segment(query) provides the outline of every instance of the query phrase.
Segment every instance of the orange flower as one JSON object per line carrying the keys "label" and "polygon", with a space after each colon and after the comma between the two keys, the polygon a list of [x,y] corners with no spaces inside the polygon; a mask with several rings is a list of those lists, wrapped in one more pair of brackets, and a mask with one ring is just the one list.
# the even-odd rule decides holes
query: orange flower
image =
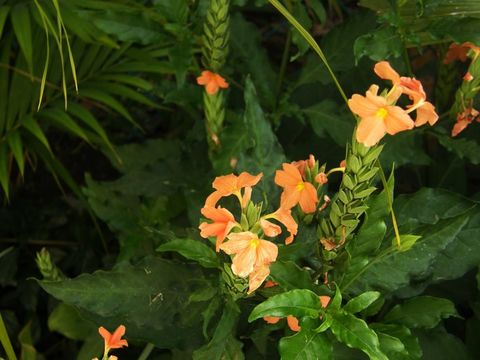
{"label": "orange flower", "polygon": [[270,270],[269,265],[262,265],[255,268],[254,268],[253,272],[249,274],[249,288],[247,294],[249,294],[258,289],[270,273]]}
{"label": "orange flower", "polygon": [[265,235],[269,237],[275,237],[281,234],[281,230],[280,226],[277,225],[264,219],[260,219],[260,225]]}
{"label": "orange flower", "polygon": [[307,160],[303,160],[291,162],[293,163],[291,164],[298,168],[299,171],[303,178],[305,175],[305,168],[307,167],[311,169],[314,168],[316,162],[315,159],[314,155],[310,154],[308,159]]}
{"label": "orange flower", "polygon": [[265,322],[267,322],[269,324],[275,324],[279,322],[281,318],[280,317],[272,316],[264,316],[263,318]]}
{"label": "orange flower", "polygon": [[264,287],[264,288],[268,288],[277,286],[279,284],[273,281],[269,280],[265,282]]}
{"label": "orange flower", "polygon": [[201,76],[197,78],[197,84],[205,86],[206,91],[209,95],[213,95],[217,93],[220,88],[226,89],[229,85],[222,76],[210,71],[206,70],[201,72]]}
{"label": "orange flower", "polygon": [[278,253],[278,248],[274,243],[265,240],[259,239],[257,235],[248,231],[247,232],[233,233],[228,236],[229,241],[226,242],[220,245],[220,249],[230,255],[234,255],[232,262],[232,270],[234,274],[240,277],[245,277],[251,274],[254,270],[259,271],[259,268],[263,265],[268,265],[276,260]]}
{"label": "orange flower", "polygon": [[392,81],[394,87],[387,96],[387,101],[393,103],[398,99],[399,93],[395,90],[400,90],[400,93],[406,94],[414,103],[408,106],[409,109],[407,113],[417,109],[417,116],[415,122],[415,126],[421,126],[428,122],[431,126],[438,120],[438,116],[435,111],[435,107],[430,102],[426,101],[426,94],[420,81],[414,78],[404,77],[400,77],[398,73],[393,69],[387,61],[377,62],[374,68],[375,73],[381,78]]}
{"label": "orange flower", "polygon": [[468,56],[469,49],[474,52],[474,56],[477,57],[480,53],[480,47],[477,46],[470,42],[466,42],[462,44],[458,44],[452,43],[449,48],[444,60],[444,63],[447,64],[456,60],[461,60],[459,61],[465,62]]}
{"label": "orange flower", "polygon": [[463,112],[458,114],[457,117],[457,121],[452,130],[451,136],[454,137],[456,136],[466,128],[472,122],[478,117],[479,113],[477,110],[472,107],[467,107]]}
{"label": "orange flower", "polygon": [[289,236],[285,240],[285,244],[287,245],[293,242],[294,237],[298,231],[298,225],[295,220],[291,214],[291,210],[283,207],[281,207],[271,215],[271,218],[275,219],[284,225],[289,233]]}
{"label": "orange flower", "polygon": [[126,339],[121,339],[125,333],[126,329],[124,325],[120,325],[112,334],[107,330],[103,327],[98,328],[99,334],[103,337],[104,341],[104,356],[108,355],[109,350],[114,349],[121,348],[124,346],[128,347],[128,343]]}
{"label": "orange flower", "polygon": [[[250,199],[246,199],[251,192],[250,188],[258,183],[263,175],[263,172],[255,176],[243,171],[239,176],[232,174],[217,177],[213,183],[213,187],[216,191],[207,197],[204,207],[215,207],[220,198],[234,194],[239,198],[241,204],[246,206],[245,201]],[[245,191],[244,197],[241,196],[241,188],[246,188]]]}
{"label": "orange flower", "polygon": [[328,178],[326,174],[323,172],[320,173],[316,175],[318,176],[315,177],[315,181],[320,184],[323,185],[327,183],[328,182]]}
{"label": "orange flower", "polygon": [[463,77],[463,80],[467,82],[469,82],[473,80],[474,78],[471,74],[471,73],[467,71]]}
{"label": "orange flower", "polygon": [[214,222],[212,223],[203,222],[198,226],[201,231],[200,235],[205,238],[212,236],[216,236],[216,251],[218,252],[220,246],[226,237],[235,226],[239,225],[235,220],[233,214],[226,209],[219,206],[218,208],[210,207],[205,207],[201,209],[201,213],[208,219],[212,220]]}
{"label": "orange flower", "polygon": [[352,112],[360,116],[361,120],[357,128],[356,133],[357,141],[368,147],[372,146],[378,143],[383,136],[387,133],[393,135],[401,131],[412,129],[414,124],[409,115],[401,108],[397,106],[388,105],[386,98],[377,95],[378,89],[378,85],[372,85],[366,93],[366,97],[355,94],[348,100],[348,104]]}
{"label": "orange flower", "polygon": [[329,296],[321,295],[323,296],[319,296],[320,301],[323,308],[326,308],[328,305],[331,299],[331,297]]}
{"label": "orange flower", "polygon": [[298,203],[304,213],[311,213],[315,212],[318,200],[317,195],[317,191],[311,183],[303,181],[301,174],[298,168],[291,164],[286,163],[282,164],[283,170],[276,170],[275,183],[284,188],[281,197],[281,208],[292,208]]}

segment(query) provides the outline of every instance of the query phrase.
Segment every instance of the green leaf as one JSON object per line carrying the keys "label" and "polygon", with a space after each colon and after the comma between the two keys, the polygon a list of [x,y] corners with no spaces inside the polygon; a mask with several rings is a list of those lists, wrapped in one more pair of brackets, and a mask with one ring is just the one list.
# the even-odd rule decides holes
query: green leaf
{"label": "green leaf", "polygon": [[219,264],[217,254],[208,246],[201,242],[197,240],[187,239],[176,239],[163,244],[156,250],[162,252],[172,251],[177,252],[188,259],[193,260],[197,262],[204,267],[209,268],[218,268]]}
{"label": "green leaf", "polygon": [[96,332],[97,328],[93,323],[82,318],[77,309],[70,305],[63,303],[59,303],[54,309],[48,318],[48,327],[50,331],[55,331],[72,340],[84,340],[92,333]]}
{"label": "green leaf", "polygon": [[23,117],[20,122],[21,125],[27,130],[37,139],[42,143],[49,152],[51,152],[51,149],[48,141],[43,131],[40,127],[35,119],[30,115]]}
{"label": "green leaf", "polygon": [[321,309],[321,304],[318,295],[309,290],[303,289],[297,289],[273,296],[268,299],[254,308],[249,316],[248,321],[251,322],[259,318],[266,316],[271,316],[286,317],[290,315],[297,317],[299,319],[306,316],[315,318],[319,316],[319,312]]}
{"label": "green leaf", "polygon": [[8,358],[8,360],[15,360],[17,359],[14,351],[6,328],[1,313],[0,314],[0,341],[6,354]]}
{"label": "green leaf", "polygon": [[404,303],[396,305],[390,312],[385,315],[383,321],[389,323],[393,323],[407,326],[409,328],[421,328],[430,329],[436,326],[442,319],[458,315],[454,305],[450,300],[428,296],[419,296],[405,301]]}
{"label": "green leaf", "polygon": [[423,140],[422,132],[414,131],[410,132],[406,132],[400,133],[395,136],[387,136],[384,141],[385,144],[384,149],[380,155],[380,161],[385,168],[389,168],[394,162],[397,169],[401,166],[409,164],[418,165],[429,165],[431,162],[431,158],[426,154],[424,141]]}
{"label": "green leaf", "polygon": [[399,353],[389,353],[385,351],[389,357],[393,360],[405,360],[422,359],[422,350],[420,346],[419,342],[416,336],[412,335],[411,331],[406,327],[402,325],[377,323],[374,323],[369,326],[378,334],[385,334],[400,340],[404,346],[404,350],[408,353],[406,354],[402,351]]}
{"label": "green leaf", "polygon": [[326,359],[324,360],[332,359],[332,345],[330,340],[326,337],[324,333],[316,333],[311,330],[302,328],[297,334],[289,337],[284,337],[280,340],[279,349],[282,360],[303,360]]}
{"label": "green leaf", "polygon": [[351,313],[356,313],[361,311],[367,308],[378,299],[382,295],[378,292],[374,291],[370,291],[363,293],[356,297],[349,300],[343,308],[344,311]]}
{"label": "green leaf", "polygon": [[367,354],[372,360],[388,360],[388,358],[382,353],[377,335],[364,321],[344,311],[343,310],[328,312],[332,317],[332,322],[330,328],[332,332],[339,341],[352,348],[355,348],[360,350]]}
{"label": "green leaf", "polygon": [[272,263],[270,267],[270,275],[276,283],[277,281],[281,287],[286,290],[303,289],[314,290],[313,282],[309,273],[305,270],[298,267],[294,262],[290,261],[277,261]]}
{"label": "green leaf", "polygon": [[360,60],[362,57],[366,56],[375,61],[385,60],[391,58],[399,58],[403,52],[402,40],[394,27],[383,27],[367,34],[361,36],[355,41],[354,48],[354,52],[356,61]]}
{"label": "green leaf", "polygon": [[25,163],[24,159],[23,150],[23,145],[21,137],[19,131],[15,130],[8,133],[7,140],[11,150],[16,161],[21,175],[23,176],[24,174]]}
{"label": "green leaf", "polygon": [[61,108],[55,107],[49,108],[51,109],[41,111],[39,115],[45,119],[49,120],[54,125],[58,127],[69,131],[73,134],[79,137],[87,142],[90,142],[88,136],[82,128],[65,112]]}
{"label": "green leaf", "polygon": [[182,24],[185,23],[188,17],[188,0],[154,0],[153,3],[160,13],[166,17],[169,20],[173,22]]}
{"label": "green leaf", "polygon": [[31,326],[32,324],[30,320],[23,328],[18,335],[18,340],[21,346],[21,353],[20,358],[23,360],[37,360],[37,352],[34,346],[31,331]]}
{"label": "green leaf", "polygon": [[423,354],[421,358],[423,360],[448,360],[452,359],[459,360],[471,360],[472,358],[469,354],[463,341],[457,337],[449,333],[442,327],[438,327],[427,331],[425,330],[415,332],[419,339]]}
{"label": "green leaf", "polygon": [[10,6],[6,5],[0,7],[0,38],[2,38],[2,37],[4,26],[10,10]]}
{"label": "green leaf", "polygon": [[405,346],[400,339],[397,338],[390,335],[379,332],[378,335],[381,350],[387,355],[389,360],[393,360],[401,356],[408,356],[408,352],[406,351]]}
{"label": "green leaf", "polygon": [[201,335],[201,325],[200,311],[207,305],[202,302],[189,303],[188,298],[195,289],[196,283],[203,278],[199,268],[186,265],[177,264],[158,258],[147,258],[135,266],[124,264],[111,271],[98,271],[92,274],[83,274],[74,279],[69,279],[55,282],[39,281],[40,286],[51,295],[58,299],[79,309],[82,316],[99,325],[109,328],[114,328],[120,324],[124,324],[128,330],[128,339],[150,342],[161,348],[186,347],[193,345],[192,340]]}
{"label": "green leaf", "polygon": [[449,151],[454,153],[461,159],[466,159],[473,164],[477,165],[480,164],[480,146],[477,141],[464,138],[453,138],[448,135],[439,134],[435,134],[440,144],[444,147]]}
{"label": "green leaf", "polygon": [[275,84],[277,75],[270,63],[267,52],[262,45],[258,30],[254,25],[248,22],[237,12],[231,16],[230,24],[231,28],[230,42],[232,50],[231,52],[232,62],[236,64],[237,69],[244,74],[251,74],[254,84],[258,91],[259,102],[267,108],[272,109],[276,104]]}
{"label": "green leaf", "polygon": [[7,143],[5,142],[0,142],[0,183],[5,194],[8,200],[9,192],[9,169],[8,152]]}
{"label": "green leaf", "polygon": [[240,360],[244,359],[243,353],[241,349],[243,344],[234,338],[234,336],[240,312],[237,306],[233,301],[227,301],[224,311],[213,336],[210,342],[193,353],[193,360]]}
{"label": "green leaf", "polygon": [[27,62],[30,73],[33,73],[33,49],[31,22],[30,18],[29,9],[27,5],[21,3],[14,6],[11,11],[11,19],[13,28],[17,39],[23,54]]}
{"label": "green leaf", "polygon": [[[421,236],[407,234],[403,235],[400,235],[400,246],[398,250],[401,251],[407,251],[411,249],[420,238],[421,240]],[[391,242],[392,242],[392,246],[397,246],[397,241],[396,237],[394,237]]]}
{"label": "green leaf", "polygon": [[323,133],[326,131],[331,138],[339,145],[343,147],[346,143],[350,141],[355,124],[355,120],[351,113],[347,112],[344,107],[340,107],[336,102],[326,99],[310,107],[303,109],[304,112],[307,116],[314,131],[318,136],[323,137]]}

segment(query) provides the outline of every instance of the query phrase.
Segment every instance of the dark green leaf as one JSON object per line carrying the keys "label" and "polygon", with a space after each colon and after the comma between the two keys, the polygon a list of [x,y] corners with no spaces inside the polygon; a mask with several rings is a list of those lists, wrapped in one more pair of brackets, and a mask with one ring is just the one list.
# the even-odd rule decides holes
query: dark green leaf
{"label": "dark green leaf", "polygon": [[28,5],[24,3],[20,3],[13,7],[11,11],[11,19],[13,28],[15,32],[16,37],[24,55],[31,73],[33,72],[33,50],[32,35],[31,22]]}
{"label": "dark green leaf", "polygon": [[193,260],[197,262],[204,267],[209,268],[215,268],[219,267],[218,257],[214,251],[209,247],[203,243],[199,241],[190,239],[176,239],[163,244],[157,248],[157,251],[164,252],[168,251],[172,251],[177,252],[188,259]]}
{"label": "dark green leaf", "polygon": [[151,342],[161,348],[193,346],[201,331],[200,311],[206,305],[202,303],[189,303],[188,298],[195,289],[191,286],[203,276],[198,269],[191,266],[177,264],[158,258],[147,258],[136,266],[125,265],[111,271],[98,271],[92,274],[84,274],[74,279],[69,279],[56,282],[40,281],[39,284],[54,297],[80,309],[82,315],[86,317],[96,324],[110,328],[114,328],[120,324],[124,324],[128,330],[128,339]]}
{"label": "dark green leaf", "polygon": [[399,58],[403,52],[403,47],[401,39],[399,35],[393,27],[384,27],[367,34],[361,36],[355,41],[354,50],[355,58],[357,61],[366,56],[375,61],[380,61],[392,58]]}
{"label": "dark green leaf", "polygon": [[294,262],[290,261],[275,261],[270,267],[270,275],[276,283],[277,281],[281,287],[286,290],[301,289],[308,289],[313,291],[314,289],[313,283],[310,274],[305,270],[298,267]]}
{"label": "dark green leaf", "polygon": [[458,316],[457,312],[454,305],[450,300],[427,296],[420,296],[405,301],[404,303],[397,305],[388,313],[384,317],[383,321],[389,323],[394,323],[406,326],[410,328],[422,328],[429,329],[434,327],[443,319],[452,316]]}
{"label": "dark green leaf", "polygon": [[405,360],[422,359],[422,351],[418,339],[411,332],[408,328],[402,325],[390,324],[381,324],[375,323],[370,325],[373,330],[377,332],[377,334],[385,334],[400,340],[404,346],[404,348],[407,353],[406,355],[402,352],[398,353],[391,354],[393,353],[386,354],[394,360]]}
{"label": "dark green leaf", "polygon": [[280,353],[282,360],[313,360],[320,359],[325,360],[332,359],[332,346],[330,340],[326,337],[324,333],[318,333],[303,328],[296,334],[289,337],[285,337],[280,340],[279,347]]}
{"label": "dark green leaf", "polygon": [[352,315],[341,310],[335,311],[329,313],[332,317],[332,322],[330,328],[333,333],[339,341],[352,348],[355,348],[361,350],[374,360],[389,360],[382,352],[380,349],[380,344],[376,333],[371,329],[368,326],[363,320],[359,319]]}
{"label": "dark green leaf", "polygon": [[97,328],[93,323],[82,318],[77,310],[73,306],[61,303],[55,307],[48,319],[48,327],[50,331],[55,331],[70,339],[77,340],[84,340],[92,333],[96,332]]}

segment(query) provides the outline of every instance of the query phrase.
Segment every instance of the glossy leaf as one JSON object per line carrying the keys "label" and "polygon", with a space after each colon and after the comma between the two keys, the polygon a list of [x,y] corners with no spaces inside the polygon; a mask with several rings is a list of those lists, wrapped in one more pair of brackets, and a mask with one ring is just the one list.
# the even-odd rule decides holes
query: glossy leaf
{"label": "glossy leaf", "polygon": [[188,259],[193,260],[197,262],[204,267],[209,268],[215,268],[219,267],[219,264],[217,254],[209,247],[205,244],[197,240],[187,239],[176,239],[163,244],[157,248],[157,251],[164,252],[168,252],[170,251],[177,252]]}
{"label": "glossy leaf", "polygon": [[276,283],[277,281],[281,287],[286,290],[301,289],[308,289],[313,291],[314,288],[311,277],[307,271],[298,267],[294,262],[290,261],[277,261],[270,265],[270,275]]}
{"label": "glossy leaf", "polygon": [[282,360],[310,360],[323,359],[327,360],[332,359],[332,345],[330,340],[326,337],[324,333],[317,333],[311,330],[301,329],[298,333],[292,336],[281,338],[279,345],[279,349]]}
{"label": "glossy leaf", "polygon": [[384,322],[404,325],[410,328],[424,328],[429,329],[435,327],[442,319],[458,315],[454,305],[450,300],[428,296],[419,296],[405,301],[404,303],[397,305],[388,313],[387,313],[383,319]]}
{"label": "glossy leaf", "polygon": [[381,296],[380,292],[372,291],[367,292],[363,293],[354,298],[350,299],[347,303],[343,308],[344,311],[351,313],[356,313],[361,311],[367,308]]}
{"label": "glossy leaf", "polygon": [[254,308],[251,313],[248,320],[251,322],[259,318],[266,316],[286,317],[292,315],[298,318],[306,317],[318,317],[321,305],[318,295],[309,290],[303,289],[297,289],[273,296],[268,299]]}
{"label": "glossy leaf", "polygon": [[344,311],[340,310],[338,311],[329,312],[333,319],[330,328],[333,333],[339,341],[352,348],[355,348],[360,350],[367,354],[372,360],[389,360],[380,349],[380,345],[377,334],[362,320]]}

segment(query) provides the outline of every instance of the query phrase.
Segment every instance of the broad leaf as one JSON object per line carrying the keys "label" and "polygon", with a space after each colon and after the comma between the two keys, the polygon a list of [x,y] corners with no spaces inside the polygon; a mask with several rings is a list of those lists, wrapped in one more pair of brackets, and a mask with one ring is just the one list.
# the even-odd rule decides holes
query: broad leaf
{"label": "broad leaf", "polygon": [[349,300],[343,308],[344,311],[351,313],[356,313],[361,311],[367,308],[379,298],[381,294],[375,291],[369,291],[364,293],[363,293],[356,297]]}
{"label": "broad leaf", "polygon": [[199,241],[190,239],[176,239],[163,244],[156,250],[162,252],[172,251],[177,252],[188,259],[193,260],[197,262],[204,267],[209,268],[215,268],[219,266],[218,258],[214,251],[209,247],[203,243]]}
{"label": "broad leaf", "polygon": [[372,360],[389,360],[380,349],[380,345],[377,334],[362,320],[342,310],[337,311],[328,312],[332,317],[332,321],[330,328],[333,333],[339,341],[352,348],[355,348],[360,350],[367,354]]}
{"label": "broad leaf", "polygon": [[419,296],[405,301],[404,303],[396,305],[390,312],[385,315],[382,322],[404,325],[410,328],[422,328],[429,329],[435,327],[442,319],[458,315],[454,305],[450,300],[428,296]]}
{"label": "broad leaf", "polygon": [[300,268],[292,261],[275,261],[270,267],[270,275],[276,283],[277,281],[281,287],[286,290],[301,289],[308,289],[313,291],[314,289],[313,283],[310,275],[307,271]]}
{"label": "broad leaf", "polygon": [[129,339],[150,342],[161,348],[184,347],[195,346],[196,340],[200,334],[201,323],[200,311],[206,304],[200,302],[189,303],[188,298],[194,290],[193,284],[203,278],[197,267],[177,264],[158,258],[147,258],[137,266],[125,265],[111,271],[98,271],[92,274],[83,274],[76,278],[54,282],[44,281],[38,281],[43,289],[56,298],[79,309],[81,314],[97,325],[113,328],[123,323],[127,328]]}
{"label": "broad leaf", "polygon": [[266,316],[286,317],[290,315],[297,317],[299,319],[306,316],[315,318],[319,316],[319,312],[321,308],[321,304],[318,295],[309,290],[303,289],[296,289],[277,295],[271,297],[262,303],[256,306],[252,311],[248,319],[251,322],[259,318]]}
{"label": "broad leaf", "polygon": [[305,329],[302,328],[297,334],[289,337],[285,337],[280,340],[279,347],[281,358],[283,360],[313,360],[318,359],[327,360],[332,359],[332,345],[330,340],[326,337],[324,333],[317,333],[311,330]]}

